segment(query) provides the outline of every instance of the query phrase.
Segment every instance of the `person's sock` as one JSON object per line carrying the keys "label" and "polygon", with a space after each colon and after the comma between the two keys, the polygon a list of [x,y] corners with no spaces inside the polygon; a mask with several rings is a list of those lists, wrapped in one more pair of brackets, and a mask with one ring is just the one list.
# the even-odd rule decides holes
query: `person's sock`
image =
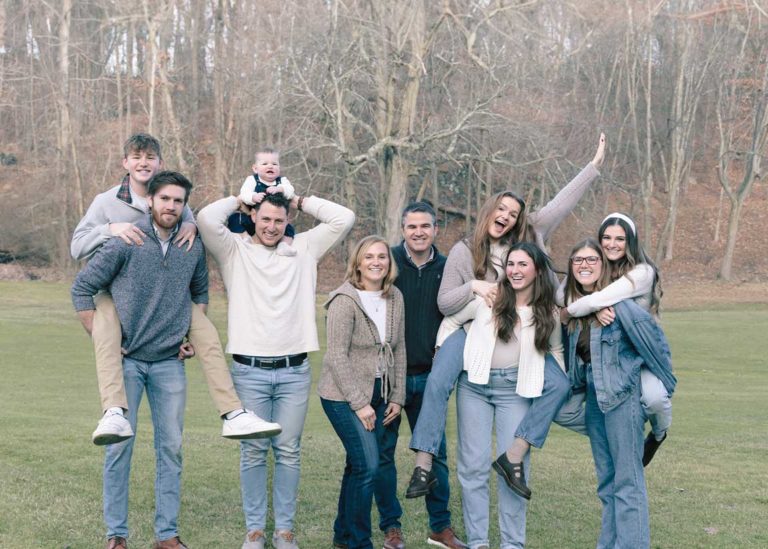
{"label": "person's sock", "polygon": [[433,455],[427,452],[418,451],[416,455],[416,461],[415,465],[425,471],[431,471],[433,458]]}
{"label": "person's sock", "polygon": [[240,408],[232,411],[225,414],[225,419],[231,419],[242,413],[244,413],[245,409]]}
{"label": "person's sock", "polygon": [[104,415],[111,414],[116,414],[123,415],[124,417],[124,412],[122,408],[120,407],[110,407],[105,411]]}
{"label": "person's sock", "polygon": [[530,446],[524,439],[520,438],[515,438],[513,444],[505,451],[508,461],[511,463],[518,463],[522,462],[525,455],[529,450]]}

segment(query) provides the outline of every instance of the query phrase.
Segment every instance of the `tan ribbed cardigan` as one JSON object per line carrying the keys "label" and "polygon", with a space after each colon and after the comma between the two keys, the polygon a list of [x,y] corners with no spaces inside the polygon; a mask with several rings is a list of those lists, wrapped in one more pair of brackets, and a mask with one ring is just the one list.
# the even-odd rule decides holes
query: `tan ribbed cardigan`
{"label": "tan ribbed cardigan", "polygon": [[386,335],[385,341],[381,343],[378,331],[372,319],[367,315],[357,292],[350,282],[347,281],[331,293],[325,305],[327,309],[327,348],[317,389],[318,394],[326,400],[347,401],[353,410],[357,410],[371,403],[378,362],[386,371],[382,379],[389,379],[389,390],[385,392],[388,401],[403,405],[405,400],[405,389],[406,361],[404,307],[402,295],[393,285],[387,298]]}

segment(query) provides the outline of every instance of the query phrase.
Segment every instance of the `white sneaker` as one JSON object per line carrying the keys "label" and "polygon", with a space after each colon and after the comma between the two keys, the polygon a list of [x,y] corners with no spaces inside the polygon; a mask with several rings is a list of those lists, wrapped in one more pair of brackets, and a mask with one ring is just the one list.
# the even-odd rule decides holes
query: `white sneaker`
{"label": "white sneaker", "polygon": [[279,424],[265,421],[258,416],[252,411],[248,410],[242,410],[239,414],[229,419],[225,419],[223,423],[222,434],[223,437],[233,439],[243,439],[266,438],[272,437],[280,433],[283,430]]}
{"label": "white sneaker", "polygon": [[134,433],[130,424],[126,417],[121,413],[107,411],[98,423],[97,427],[92,435],[92,440],[95,445],[107,445],[117,443],[125,440],[134,436]]}

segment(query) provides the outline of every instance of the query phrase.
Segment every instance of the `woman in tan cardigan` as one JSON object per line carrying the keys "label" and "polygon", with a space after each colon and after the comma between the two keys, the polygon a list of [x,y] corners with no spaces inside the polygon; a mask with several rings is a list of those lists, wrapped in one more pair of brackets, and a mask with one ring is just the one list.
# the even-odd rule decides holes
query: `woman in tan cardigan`
{"label": "woman in tan cardigan", "polygon": [[342,479],[336,520],[334,526],[334,547],[345,547],[349,549],[368,549],[373,547],[371,540],[371,510],[374,485],[380,460],[393,460],[395,456],[381,456],[380,441],[385,431],[399,414],[405,398],[406,356],[404,334],[404,309],[402,295],[393,285],[397,272],[388,244],[381,236],[365,237],[357,244],[348,264],[345,282],[331,294],[327,303],[327,349],[318,386],[323,408],[346,451],[346,463]]}

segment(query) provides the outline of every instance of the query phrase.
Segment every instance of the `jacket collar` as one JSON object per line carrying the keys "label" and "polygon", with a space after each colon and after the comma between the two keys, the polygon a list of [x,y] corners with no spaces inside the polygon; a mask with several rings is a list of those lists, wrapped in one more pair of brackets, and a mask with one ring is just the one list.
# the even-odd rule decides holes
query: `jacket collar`
{"label": "jacket collar", "polygon": [[415,269],[422,269],[438,260],[439,251],[433,243],[431,246],[430,258],[420,267],[414,263],[406,246],[404,240],[393,249],[394,252],[400,254],[404,261],[405,265]]}

